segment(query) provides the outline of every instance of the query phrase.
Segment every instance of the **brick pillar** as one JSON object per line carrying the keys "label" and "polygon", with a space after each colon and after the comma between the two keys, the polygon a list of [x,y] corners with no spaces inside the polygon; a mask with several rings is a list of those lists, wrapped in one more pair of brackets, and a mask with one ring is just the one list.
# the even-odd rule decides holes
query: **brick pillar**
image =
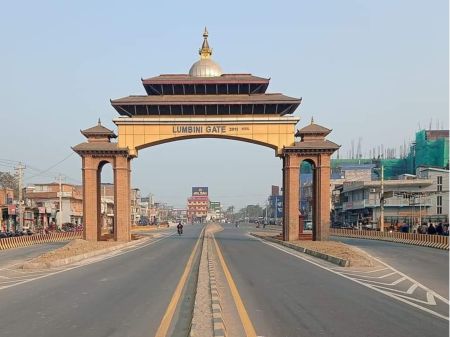
{"label": "brick pillar", "polygon": [[82,158],[83,193],[83,208],[84,224],[83,239],[90,241],[98,241],[98,215],[100,210],[98,208],[98,197],[99,193],[98,186],[98,162],[91,156],[86,156]]}
{"label": "brick pillar", "polygon": [[131,241],[130,228],[130,209],[131,205],[130,198],[130,160],[125,156],[115,156],[114,173],[114,184],[115,206],[114,213],[115,217],[114,232],[114,237],[116,241]]}
{"label": "brick pillar", "polygon": [[328,240],[330,223],[330,154],[320,154],[318,160],[318,164],[315,170],[314,184],[315,190],[314,202],[315,226],[315,231],[313,231],[313,240],[320,241]]}
{"label": "brick pillar", "polygon": [[283,220],[283,241],[291,241],[298,240],[299,234],[299,165],[300,159],[295,153],[285,153],[283,159],[283,198],[284,202],[283,205],[284,209]]}

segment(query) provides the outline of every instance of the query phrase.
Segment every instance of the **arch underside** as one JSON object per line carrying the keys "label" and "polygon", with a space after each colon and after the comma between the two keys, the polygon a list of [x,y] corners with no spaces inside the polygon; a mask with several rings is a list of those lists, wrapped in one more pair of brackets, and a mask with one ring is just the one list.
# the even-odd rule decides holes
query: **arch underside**
{"label": "arch underside", "polygon": [[135,149],[138,151],[146,148],[151,147],[162,144],[179,141],[191,139],[221,139],[238,141],[250,143],[270,148],[274,150],[276,155],[281,154],[281,149],[278,148],[278,144],[274,144],[254,139],[250,138],[241,137],[226,135],[217,135],[205,134],[203,135],[194,135],[196,136],[188,135],[168,138],[156,140],[151,142],[136,146]]}

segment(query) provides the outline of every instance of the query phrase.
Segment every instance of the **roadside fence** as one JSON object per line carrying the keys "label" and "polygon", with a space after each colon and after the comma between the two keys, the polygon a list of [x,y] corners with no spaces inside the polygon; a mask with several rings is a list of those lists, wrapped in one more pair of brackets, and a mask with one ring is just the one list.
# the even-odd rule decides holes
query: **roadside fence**
{"label": "roadside fence", "polygon": [[27,235],[15,237],[1,238],[0,241],[0,250],[3,250],[13,248],[29,246],[37,244],[54,242],[65,241],[82,238],[83,232],[81,231],[76,231],[74,232],[60,232],[45,234]]}
{"label": "roadside fence", "polygon": [[434,235],[411,233],[391,232],[387,232],[360,230],[330,228],[330,235],[336,236],[358,238],[386,241],[415,245],[448,250],[449,248],[449,236]]}

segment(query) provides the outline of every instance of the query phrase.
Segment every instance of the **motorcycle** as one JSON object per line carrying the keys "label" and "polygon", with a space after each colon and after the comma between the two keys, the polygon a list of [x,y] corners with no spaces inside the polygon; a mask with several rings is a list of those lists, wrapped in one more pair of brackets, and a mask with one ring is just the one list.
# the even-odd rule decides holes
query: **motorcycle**
{"label": "motorcycle", "polygon": [[177,228],[178,235],[182,235],[183,233],[183,229],[181,228]]}

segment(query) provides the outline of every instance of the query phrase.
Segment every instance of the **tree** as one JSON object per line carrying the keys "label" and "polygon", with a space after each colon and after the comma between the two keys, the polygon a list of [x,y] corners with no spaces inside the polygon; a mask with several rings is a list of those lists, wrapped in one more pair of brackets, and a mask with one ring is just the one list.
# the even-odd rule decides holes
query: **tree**
{"label": "tree", "polygon": [[19,190],[18,192],[19,186],[17,177],[13,175],[8,172],[0,172],[0,188],[5,189],[3,188],[8,188],[13,189],[15,197],[16,195],[17,197]]}

